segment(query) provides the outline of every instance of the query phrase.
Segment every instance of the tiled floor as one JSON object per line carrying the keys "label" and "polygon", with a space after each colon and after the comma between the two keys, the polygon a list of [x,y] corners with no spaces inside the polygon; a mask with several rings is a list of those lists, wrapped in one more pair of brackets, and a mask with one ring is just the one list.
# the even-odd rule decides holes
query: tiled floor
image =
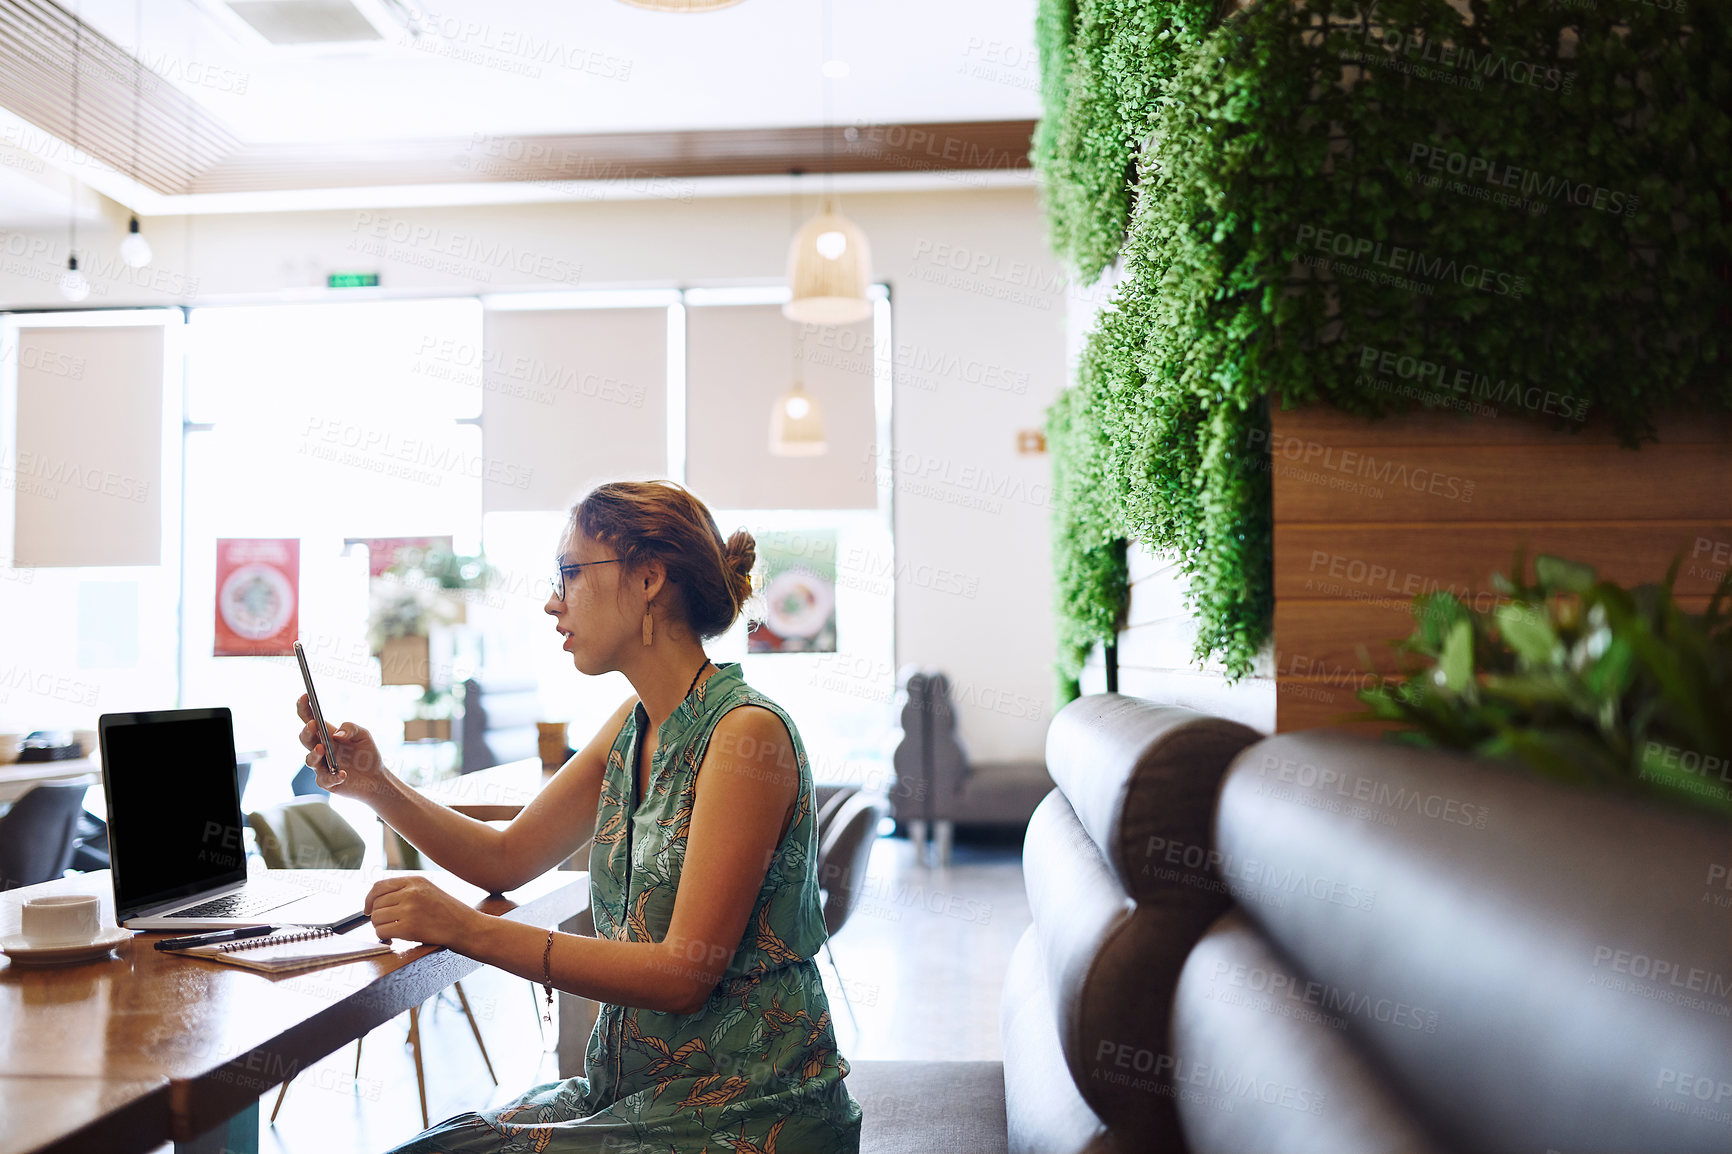
{"label": "tiled floor", "polygon": [[[916,1058],[965,1060],[999,1058],[999,1000],[1004,970],[1015,942],[1029,922],[1017,848],[959,845],[949,868],[919,867],[907,840],[885,838],[874,847],[864,899],[831,946],[859,1024],[855,1028],[827,960],[820,963],[834,1010],[839,1045],[847,1059]],[[359,1078],[354,1077],[355,1047],[346,1047],[305,1071],[290,1086],[276,1125],[268,1122],[276,1091],[261,1099],[261,1154],[371,1154],[408,1138],[421,1129],[406,1017],[375,1030],[364,1043]],[[463,982],[501,1084],[492,1085],[466,1022],[452,997],[423,1009],[423,1043],[431,1119],[507,1102],[532,1085],[558,1077],[552,1055],[543,1052],[529,983],[494,969],[483,969]]]}

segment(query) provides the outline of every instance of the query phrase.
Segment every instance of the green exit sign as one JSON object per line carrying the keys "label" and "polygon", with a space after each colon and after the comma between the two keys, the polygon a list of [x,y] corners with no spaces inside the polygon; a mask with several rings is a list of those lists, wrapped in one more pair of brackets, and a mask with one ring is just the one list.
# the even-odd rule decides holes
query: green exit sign
{"label": "green exit sign", "polygon": [[328,288],[335,288],[375,287],[379,286],[379,274],[375,272],[337,272],[328,275]]}

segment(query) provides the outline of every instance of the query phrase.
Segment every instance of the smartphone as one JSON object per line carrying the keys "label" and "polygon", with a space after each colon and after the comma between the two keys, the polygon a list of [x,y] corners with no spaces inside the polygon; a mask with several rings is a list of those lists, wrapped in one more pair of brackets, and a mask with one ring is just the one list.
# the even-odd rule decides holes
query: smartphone
{"label": "smartphone", "polygon": [[325,753],[325,763],[332,773],[339,772],[334,759],[334,751],[329,733],[319,703],[302,643],[296,641],[293,646],[303,679],[311,709]]}

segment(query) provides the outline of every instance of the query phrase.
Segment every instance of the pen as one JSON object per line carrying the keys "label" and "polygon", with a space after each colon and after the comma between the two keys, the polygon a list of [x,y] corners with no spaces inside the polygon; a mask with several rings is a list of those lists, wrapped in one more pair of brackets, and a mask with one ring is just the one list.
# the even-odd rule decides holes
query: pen
{"label": "pen", "polygon": [[155,943],[156,950],[168,950],[235,940],[272,933],[279,927],[272,925],[252,927],[245,927],[189,936],[164,939]]}
{"label": "pen", "polygon": [[362,911],[340,922],[334,923],[326,927],[332,934],[343,934],[370,921],[370,915]]}

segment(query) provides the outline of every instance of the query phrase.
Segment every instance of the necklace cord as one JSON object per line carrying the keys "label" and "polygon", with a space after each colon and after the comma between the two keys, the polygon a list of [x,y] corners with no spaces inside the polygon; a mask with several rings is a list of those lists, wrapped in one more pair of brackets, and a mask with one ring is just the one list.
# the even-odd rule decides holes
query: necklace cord
{"label": "necklace cord", "polygon": [[706,657],[695,674],[682,700],[682,704],[690,695],[692,691],[696,686],[699,678],[707,667],[711,664],[710,660]]}

